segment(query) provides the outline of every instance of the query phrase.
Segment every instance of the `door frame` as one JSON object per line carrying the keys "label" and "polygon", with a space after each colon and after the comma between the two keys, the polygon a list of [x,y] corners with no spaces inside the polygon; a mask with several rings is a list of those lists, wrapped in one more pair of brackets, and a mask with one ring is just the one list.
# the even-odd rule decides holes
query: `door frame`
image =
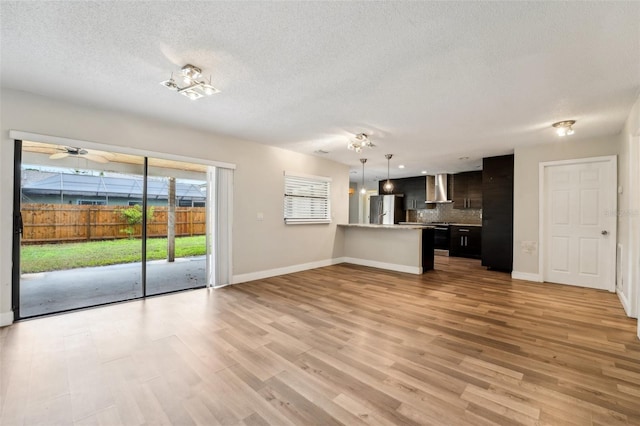
{"label": "door frame", "polygon": [[21,272],[20,262],[21,250],[22,225],[21,208],[21,178],[22,148],[22,139],[14,139],[14,167],[13,176],[14,180],[13,185],[13,201],[12,214],[13,218],[12,227],[12,281],[11,285],[12,289],[12,301],[13,323],[20,318],[20,289],[19,284]]}
{"label": "door frame", "polygon": [[[21,227],[21,188],[22,142],[26,140],[36,142],[70,146],[80,146],[93,149],[140,156],[144,158],[143,200],[143,223],[147,223],[147,187],[148,157],[153,158],[195,163],[207,166],[217,167],[236,170],[235,164],[191,157],[105,144],[103,143],[86,141],[14,130],[9,130],[9,136],[14,142],[14,174],[12,207],[13,217],[12,226],[13,234],[12,243],[11,300],[13,316],[13,323],[22,319],[20,313],[20,252],[21,246],[20,241],[21,235],[17,232]],[[146,270],[147,265],[146,258],[146,226],[142,226],[142,265],[141,272],[143,296],[136,298],[71,309],[53,313],[57,314],[105,305],[144,299],[150,297],[172,293],[173,291],[159,294],[147,295]],[[52,314],[47,313],[26,318],[29,319]],[[202,288],[208,287],[206,283]]]}
{"label": "door frame", "polygon": [[[609,185],[609,189],[613,195],[612,201],[608,201],[604,208],[612,212],[616,217],[613,221],[613,228],[609,234],[614,238],[614,242],[608,250],[608,254],[612,261],[610,270],[607,277],[608,284],[606,289],[610,292],[615,293],[616,289],[616,270],[617,260],[616,256],[617,245],[617,188],[618,184],[617,167],[617,155],[610,155],[604,156],[552,161],[542,162],[539,163],[539,209],[538,213],[539,219],[539,238],[538,257],[539,263],[538,268],[541,281],[545,282],[545,250],[546,246],[545,235],[546,194],[545,177],[545,170],[549,167],[599,162],[608,162],[611,167],[611,175]],[[612,206],[607,204],[612,202]]]}

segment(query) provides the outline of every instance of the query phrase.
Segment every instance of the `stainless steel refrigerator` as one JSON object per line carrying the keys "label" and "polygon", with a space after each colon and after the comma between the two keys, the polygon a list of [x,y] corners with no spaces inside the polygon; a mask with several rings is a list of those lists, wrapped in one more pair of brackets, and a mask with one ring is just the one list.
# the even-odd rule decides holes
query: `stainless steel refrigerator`
{"label": "stainless steel refrigerator", "polygon": [[369,222],[372,224],[395,224],[405,220],[405,213],[403,207],[403,195],[379,195],[370,197],[370,213]]}

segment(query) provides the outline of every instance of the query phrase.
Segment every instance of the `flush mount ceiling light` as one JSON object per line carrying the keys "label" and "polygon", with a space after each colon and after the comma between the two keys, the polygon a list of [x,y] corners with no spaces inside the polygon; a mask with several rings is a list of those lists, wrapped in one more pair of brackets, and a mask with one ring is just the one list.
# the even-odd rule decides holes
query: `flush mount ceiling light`
{"label": "flush mount ceiling light", "polygon": [[388,193],[392,192],[394,187],[390,180],[390,160],[393,156],[393,154],[386,154],[385,157],[387,159],[388,165],[388,173],[387,180],[383,187],[384,191]]}
{"label": "flush mount ceiling light", "polygon": [[211,76],[208,82],[202,79],[201,80],[202,72],[200,68],[190,64],[188,64],[182,67],[180,75],[184,82],[185,86],[180,86],[175,82],[172,72],[170,79],[161,82],[160,84],[169,89],[177,92],[187,97],[192,100],[196,100],[205,96],[212,95],[220,91],[211,85]]}
{"label": "flush mount ceiling light", "polygon": [[373,144],[365,133],[360,133],[355,136],[355,140],[351,140],[348,144],[348,149],[360,153],[364,147],[372,148],[376,145]]}
{"label": "flush mount ceiling light", "polygon": [[361,158],[360,161],[362,164],[362,182],[361,189],[360,191],[362,195],[366,194],[365,179],[364,174],[364,170],[365,164],[367,161],[367,159],[365,158]]}
{"label": "flush mount ceiling light", "polygon": [[563,121],[557,122],[551,125],[556,129],[556,131],[557,135],[560,136],[573,135],[574,131],[572,127],[576,122],[575,120],[567,120]]}

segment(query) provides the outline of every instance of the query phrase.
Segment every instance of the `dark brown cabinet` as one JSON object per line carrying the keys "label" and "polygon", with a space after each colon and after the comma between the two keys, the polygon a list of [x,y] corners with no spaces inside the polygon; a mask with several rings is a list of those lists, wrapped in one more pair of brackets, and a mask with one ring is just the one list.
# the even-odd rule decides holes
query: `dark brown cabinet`
{"label": "dark brown cabinet", "polygon": [[482,240],[482,227],[478,226],[466,226],[452,225],[450,228],[450,247],[449,252],[450,256],[477,258],[481,258]]}
{"label": "dark brown cabinet", "polygon": [[[394,186],[392,194],[400,194],[404,195],[404,210],[415,210],[429,208],[431,208],[425,204],[426,198],[426,176],[415,177],[394,179],[391,180]],[[381,180],[379,183],[379,194],[388,194],[384,191],[383,187],[387,180]]]}
{"label": "dark brown cabinet", "polygon": [[482,186],[482,182],[483,176],[481,171],[472,171],[454,174],[452,181],[453,191],[452,200],[454,209],[479,209],[483,207]]}
{"label": "dark brown cabinet", "polygon": [[408,210],[426,209],[425,200],[426,202],[426,176],[421,177],[407,178],[405,184],[405,209]]}
{"label": "dark brown cabinet", "polygon": [[512,271],[513,263],[513,192],[514,158],[513,154],[504,156],[492,157],[483,159],[483,180],[482,191],[483,195],[482,260],[482,265],[492,269],[507,271]]}

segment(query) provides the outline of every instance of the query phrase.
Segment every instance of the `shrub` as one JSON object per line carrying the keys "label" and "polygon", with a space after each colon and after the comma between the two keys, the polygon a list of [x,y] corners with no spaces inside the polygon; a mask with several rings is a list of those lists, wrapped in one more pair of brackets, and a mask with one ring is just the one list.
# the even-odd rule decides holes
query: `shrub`
{"label": "shrub", "polygon": [[[135,205],[130,207],[122,209],[118,211],[122,219],[126,221],[127,227],[119,231],[125,233],[130,237],[128,238],[133,238],[135,231],[135,226],[142,223],[142,209],[141,205]],[[150,206],[147,210],[147,220],[149,223],[152,219],[154,214],[154,207]]]}

